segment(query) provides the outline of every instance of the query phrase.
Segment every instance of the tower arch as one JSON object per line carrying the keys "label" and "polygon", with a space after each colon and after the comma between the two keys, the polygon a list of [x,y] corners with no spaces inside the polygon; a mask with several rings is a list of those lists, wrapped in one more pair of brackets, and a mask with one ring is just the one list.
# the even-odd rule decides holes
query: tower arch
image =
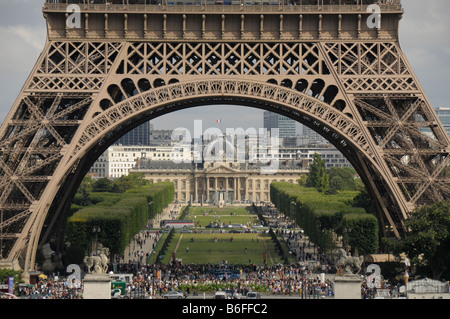
{"label": "tower arch", "polygon": [[199,105],[232,104],[264,109],[287,116],[317,131],[341,151],[360,174],[374,201],[380,222],[401,237],[403,222],[409,212],[423,204],[450,198],[450,183],[444,171],[450,163],[450,140],[398,44],[398,22],[403,12],[400,1],[381,5],[382,18],[380,29],[370,29],[363,22],[366,5],[336,7],[331,5],[304,6],[285,6],[283,0],[275,11],[269,6],[199,6],[141,5],[137,4],[82,4],[81,28],[65,28],[67,4],[47,0],[43,11],[47,22],[48,38],[43,51],[0,130],[0,267],[15,265],[19,259],[26,273],[33,268],[38,245],[63,218],[61,214],[90,165],[116,139],[138,125],[164,114]]}

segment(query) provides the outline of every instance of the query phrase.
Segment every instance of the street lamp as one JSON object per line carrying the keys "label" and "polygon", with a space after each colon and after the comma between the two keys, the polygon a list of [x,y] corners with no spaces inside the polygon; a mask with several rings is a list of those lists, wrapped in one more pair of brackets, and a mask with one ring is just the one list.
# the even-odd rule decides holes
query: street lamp
{"label": "street lamp", "polygon": [[96,255],[97,253],[97,245],[98,237],[98,233],[102,232],[101,231],[100,227],[94,226],[92,230],[93,234],[95,234],[95,238],[93,250],[93,254],[91,255]]}
{"label": "street lamp", "polygon": [[296,225],[295,210],[295,206],[296,202],[294,201],[292,201],[291,204],[291,212],[293,223],[294,231],[294,235],[295,233]]}
{"label": "street lamp", "polygon": [[406,270],[403,277],[404,278],[405,286],[405,295],[407,299],[408,293],[408,287],[409,275],[407,270]]}
{"label": "street lamp", "polygon": [[343,232],[344,233],[343,244],[345,251],[348,252],[347,249],[348,251],[348,244],[349,240],[348,239],[350,238],[347,238],[346,233],[350,234],[352,230],[351,229],[350,227],[344,227]]}

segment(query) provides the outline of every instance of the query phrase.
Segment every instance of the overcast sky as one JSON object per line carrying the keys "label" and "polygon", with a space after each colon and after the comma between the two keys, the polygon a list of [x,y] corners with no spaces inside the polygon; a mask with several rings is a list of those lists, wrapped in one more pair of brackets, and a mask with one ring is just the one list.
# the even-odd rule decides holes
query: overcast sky
{"label": "overcast sky", "polygon": [[[438,107],[450,106],[450,29],[450,0],[402,0],[405,11],[400,28],[400,39],[401,45],[433,106]],[[44,0],[0,0],[0,38],[2,46],[0,53],[0,122],[3,122],[31,71],[45,44],[46,32],[45,21],[41,11]],[[262,123],[262,111],[256,109],[234,106],[215,106],[196,108],[177,112],[158,118],[154,123],[156,129],[183,127],[191,128],[194,119],[203,119],[203,129],[215,125],[218,118],[222,119],[221,128],[254,127],[260,127]]]}

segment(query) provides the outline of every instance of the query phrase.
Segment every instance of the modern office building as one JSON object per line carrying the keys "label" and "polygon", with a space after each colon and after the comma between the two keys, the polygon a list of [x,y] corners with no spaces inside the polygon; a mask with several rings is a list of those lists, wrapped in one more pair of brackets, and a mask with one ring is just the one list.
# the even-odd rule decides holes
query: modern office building
{"label": "modern office building", "polygon": [[150,146],[151,144],[150,140],[151,134],[152,129],[153,131],[153,124],[149,122],[145,122],[145,123],[134,129],[126,134],[115,142],[115,145],[132,146],[140,145],[141,146]]}
{"label": "modern office building", "polygon": [[442,123],[443,123],[444,127],[450,136],[450,107],[441,107],[436,109],[436,112]]}
{"label": "modern office building", "polygon": [[[286,145],[284,144],[289,144],[296,143],[295,139],[297,134],[296,126],[297,126],[296,121],[289,118],[288,117],[267,111],[264,111],[264,127],[269,133],[274,129],[278,129],[278,137],[284,141],[280,144]],[[289,146],[295,146],[294,144]]]}

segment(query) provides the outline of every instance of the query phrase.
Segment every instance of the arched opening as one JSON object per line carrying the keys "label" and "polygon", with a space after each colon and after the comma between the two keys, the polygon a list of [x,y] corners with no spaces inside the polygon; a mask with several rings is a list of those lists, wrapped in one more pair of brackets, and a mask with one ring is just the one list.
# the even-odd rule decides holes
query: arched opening
{"label": "arched opening", "polygon": [[322,95],[325,85],[325,83],[324,81],[320,79],[315,79],[311,86],[311,88],[312,96],[319,99]]}
{"label": "arched opening", "polygon": [[166,85],[164,80],[162,79],[156,79],[154,82],[154,86],[155,88],[162,87]]}
{"label": "arched opening", "polygon": [[[295,91],[291,89],[292,94],[287,101],[286,96],[281,94],[283,89],[278,88],[276,96],[269,91],[272,87],[260,83],[251,88],[247,87],[246,94],[223,93],[224,86],[218,81],[214,83],[205,82],[184,84],[176,84],[166,87],[165,95],[158,91],[160,101],[153,99],[150,94],[144,93],[124,101],[113,107],[122,107],[137,100],[142,101],[147,101],[148,105],[139,105],[140,109],[134,113],[95,135],[85,149],[80,152],[82,156],[73,159],[77,166],[66,173],[66,177],[55,196],[42,232],[42,239],[46,238],[56,231],[63,229],[66,221],[68,208],[79,185],[91,166],[101,154],[121,136],[145,122],[155,119],[163,115],[189,108],[221,104],[230,105],[235,105],[271,111],[288,117],[314,130],[324,137],[343,154],[357,171],[374,199],[380,198],[376,192],[383,191],[381,195],[385,198],[390,197],[389,190],[381,180],[374,181],[371,176],[379,176],[376,166],[371,163],[369,157],[360,154],[365,151],[356,139],[352,139],[353,135],[347,135],[343,133],[341,125],[335,126],[337,113],[330,117],[324,117],[324,110],[333,114],[335,108],[310,98],[306,95],[301,96],[307,100],[305,105],[290,106],[295,100]],[[168,93],[179,91],[185,94],[197,84],[195,96],[172,96]],[[269,99],[256,94],[271,94]],[[232,93],[238,86],[229,87]],[[347,120],[346,131],[352,122]],[[400,215],[394,217],[398,223]],[[241,83],[243,88],[249,83]],[[317,107],[310,108],[315,102]],[[379,209],[380,203],[374,203]],[[397,205],[393,202],[393,206]]]}
{"label": "arched opening", "polygon": [[126,98],[119,86],[118,86],[114,84],[108,87],[108,92],[112,100],[116,103],[118,103],[126,99]]}
{"label": "arched opening", "polygon": [[145,92],[151,89],[152,87],[152,86],[148,79],[143,78],[138,81],[139,90],[140,88],[141,92]]}
{"label": "arched opening", "polygon": [[138,94],[139,93],[134,83],[131,79],[127,78],[123,80],[122,79],[121,85],[124,91],[128,97],[131,97]]}
{"label": "arched opening", "polygon": [[307,81],[303,79],[299,79],[296,84],[295,89],[300,92],[305,93],[309,85]]}

